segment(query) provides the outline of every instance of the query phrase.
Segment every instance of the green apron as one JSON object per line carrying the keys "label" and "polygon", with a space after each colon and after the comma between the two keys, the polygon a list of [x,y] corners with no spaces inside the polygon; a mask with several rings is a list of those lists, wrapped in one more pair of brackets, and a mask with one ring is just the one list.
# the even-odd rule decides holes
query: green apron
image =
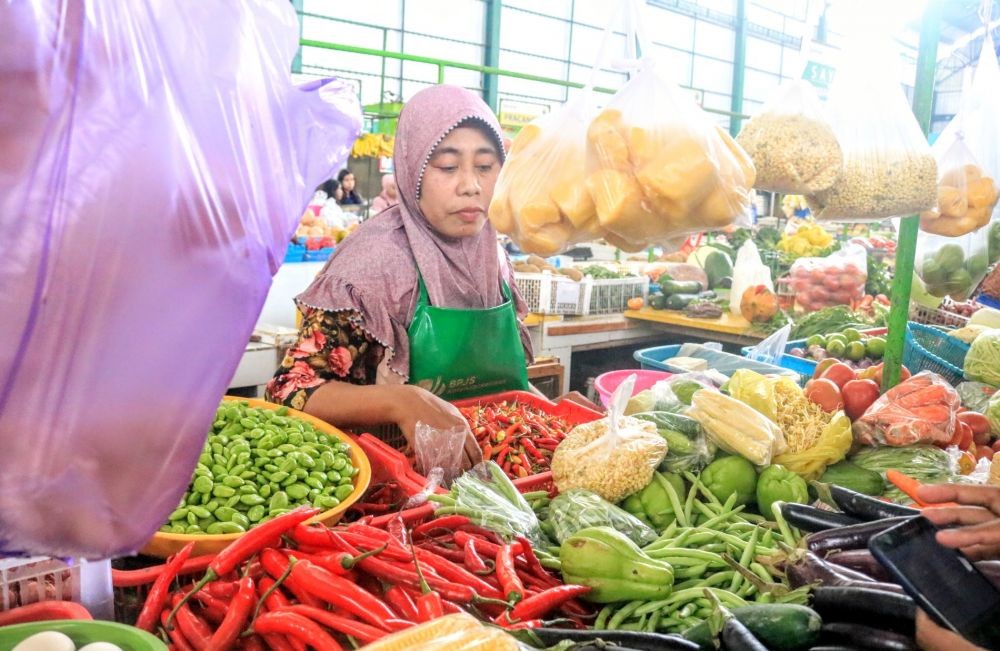
{"label": "green apron", "polygon": [[528,383],[524,351],[520,336],[516,311],[507,283],[503,283],[503,303],[496,307],[484,309],[462,309],[431,306],[423,279],[418,274],[419,296],[413,319],[408,329],[410,357],[409,383],[419,386],[446,400],[454,400],[492,394],[510,390],[528,390]]}

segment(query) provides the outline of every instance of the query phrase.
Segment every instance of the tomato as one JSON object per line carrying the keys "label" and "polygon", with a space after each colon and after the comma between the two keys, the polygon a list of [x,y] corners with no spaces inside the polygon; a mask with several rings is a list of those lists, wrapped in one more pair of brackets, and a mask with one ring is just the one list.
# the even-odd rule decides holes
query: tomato
{"label": "tomato", "polygon": [[826,276],[823,280],[823,284],[824,288],[830,291],[837,291],[840,287],[839,279],[835,276]]}
{"label": "tomato", "polygon": [[851,367],[843,363],[836,363],[827,368],[820,378],[829,380],[841,389],[849,382],[856,379],[856,373]]}
{"label": "tomato", "polygon": [[993,443],[992,448],[993,448],[995,452],[1000,452],[1000,439],[999,439]]}
{"label": "tomato", "polygon": [[817,365],[813,375],[813,379],[817,379],[821,377],[826,370],[831,366],[839,362],[838,360],[831,358],[827,358],[817,363]]}
{"label": "tomato", "polygon": [[959,446],[962,440],[962,432],[961,428],[956,425],[953,431],[952,437],[947,443],[942,445],[941,447]]}
{"label": "tomato", "polygon": [[971,428],[964,423],[958,422],[958,428],[961,432],[961,440],[958,447],[963,450],[968,450],[973,443],[973,434]]}
{"label": "tomato", "polygon": [[972,411],[962,411],[958,417],[959,421],[966,423],[972,430],[974,435],[985,435],[988,440],[991,427],[988,418],[982,414]]}
{"label": "tomato", "polygon": [[851,380],[844,384],[842,391],[846,415],[853,421],[861,417],[865,412],[880,396],[880,387],[872,380]]}
{"label": "tomato", "polygon": [[811,380],[806,384],[805,391],[806,397],[827,412],[834,412],[844,407],[844,401],[839,388],[833,381],[825,378]]}
{"label": "tomato", "polygon": [[[884,363],[879,363],[861,371],[859,374],[859,379],[873,379],[881,388],[883,377],[883,367]],[[910,371],[905,366],[901,366],[901,371],[900,382],[907,380],[911,377]]]}
{"label": "tomato", "polygon": [[977,448],[976,456],[980,459],[984,458],[992,460],[995,453],[994,449],[988,446],[981,446]]}

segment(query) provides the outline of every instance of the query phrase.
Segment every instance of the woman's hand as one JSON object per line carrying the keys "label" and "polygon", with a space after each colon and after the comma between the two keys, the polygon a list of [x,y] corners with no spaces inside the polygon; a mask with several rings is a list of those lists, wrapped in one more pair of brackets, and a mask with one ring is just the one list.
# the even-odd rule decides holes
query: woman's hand
{"label": "woman's hand", "polygon": [[425,389],[410,385],[399,385],[395,402],[393,419],[399,426],[410,445],[414,444],[417,423],[420,422],[433,428],[442,430],[461,428],[466,432],[464,447],[465,452],[463,468],[470,468],[482,461],[482,452],[469,427],[467,422],[457,407],[439,398]]}
{"label": "woman's hand", "polygon": [[918,647],[924,651],[985,651],[980,647],[976,646],[959,635],[938,625],[922,610],[918,610],[916,621],[916,639]]}
{"label": "woman's hand", "polygon": [[1000,559],[1000,487],[950,484],[923,485],[919,490],[918,497],[927,504],[954,502],[960,505],[955,507],[929,507],[922,510],[922,515],[938,526],[959,525],[954,528],[939,531],[936,536],[937,541],[943,545],[959,549],[970,558],[976,560]]}

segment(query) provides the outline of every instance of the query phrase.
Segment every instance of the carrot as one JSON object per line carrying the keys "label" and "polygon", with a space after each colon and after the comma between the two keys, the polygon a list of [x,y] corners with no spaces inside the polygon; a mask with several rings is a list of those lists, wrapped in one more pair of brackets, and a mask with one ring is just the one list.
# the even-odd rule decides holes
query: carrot
{"label": "carrot", "polygon": [[960,505],[954,502],[929,504],[917,498],[917,492],[922,483],[903,473],[893,469],[886,470],[886,479],[913,500],[919,508],[934,507],[956,507]]}

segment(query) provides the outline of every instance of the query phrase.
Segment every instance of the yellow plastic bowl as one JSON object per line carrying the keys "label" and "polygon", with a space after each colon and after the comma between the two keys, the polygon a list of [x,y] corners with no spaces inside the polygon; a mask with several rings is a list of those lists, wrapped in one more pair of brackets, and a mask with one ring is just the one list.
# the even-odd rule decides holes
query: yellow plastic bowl
{"label": "yellow plastic bowl", "polygon": [[[335,507],[318,515],[308,522],[332,525],[339,521],[345,511],[365,493],[371,480],[371,465],[366,455],[360,446],[347,435],[328,423],[300,411],[288,409],[287,416],[302,420],[311,424],[319,431],[347,444],[350,448],[351,463],[359,470],[354,477],[354,490],[348,497]],[[139,551],[143,554],[165,558],[175,553],[190,542],[195,542],[193,556],[217,553],[244,534],[181,534],[157,532],[149,542]],[[247,402],[251,407],[276,410],[282,407],[263,400],[225,396],[223,401]]]}

